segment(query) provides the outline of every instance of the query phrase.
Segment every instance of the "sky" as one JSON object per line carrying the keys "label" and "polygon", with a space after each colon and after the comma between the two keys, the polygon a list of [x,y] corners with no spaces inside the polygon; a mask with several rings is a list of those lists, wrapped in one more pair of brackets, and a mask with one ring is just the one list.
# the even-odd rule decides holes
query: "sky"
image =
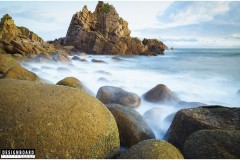
{"label": "sky", "polygon": [[[156,38],[162,41],[170,47],[180,48],[233,48],[240,47],[240,1],[149,1],[104,1],[113,4],[120,16],[128,22],[131,32],[131,36],[141,38]],[[36,33],[46,41],[66,36],[67,31],[72,17],[74,13],[81,11],[84,5],[87,5],[89,10],[93,12],[98,2],[96,1],[67,1],[61,0],[63,1],[15,1],[0,1],[0,17],[7,13],[12,16],[17,26],[23,26],[28,28],[32,31]]]}

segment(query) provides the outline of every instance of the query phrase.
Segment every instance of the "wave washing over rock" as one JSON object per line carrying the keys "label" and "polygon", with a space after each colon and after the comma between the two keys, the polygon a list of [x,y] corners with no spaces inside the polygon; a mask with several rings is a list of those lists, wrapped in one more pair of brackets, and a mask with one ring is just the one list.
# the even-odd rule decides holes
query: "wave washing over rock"
{"label": "wave washing over rock", "polygon": [[[72,64],[54,63],[22,63],[22,65],[49,83],[55,84],[66,77],[74,77],[78,79],[96,95],[100,87],[105,86],[110,86],[119,87],[129,92],[133,92],[141,97],[141,105],[135,109],[145,118],[152,128],[157,138],[162,139],[167,130],[170,125],[175,113],[182,108],[186,108],[197,107],[203,105],[209,105],[238,106],[240,102],[238,95],[236,93],[240,87],[238,81],[240,78],[236,73],[238,69],[234,66],[239,66],[240,56],[238,50],[218,50],[180,49],[174,51],[174,55],[170,50],[165,56],[152,57],[132,56],[127,56],[117,57],[120,61],[116,61],[114,56],[101,55],[77,56],[82,59],[85,59],[89,62],[84,62],[77,60],[72,60]],[[171,90],[171,93],[178,97],[178,101],[174,103],[169,103],[149,102],[145,100],[143,95],[160,83],[168,87],[167,91]],[[105,61],[107,63],[95,63],[90,61],[94,59]],[[154,108],[149,119],[149,114],[143,115]],[[226,62],[233,65],[225,66]],[[202,66],[205,66],[203,70]]]}

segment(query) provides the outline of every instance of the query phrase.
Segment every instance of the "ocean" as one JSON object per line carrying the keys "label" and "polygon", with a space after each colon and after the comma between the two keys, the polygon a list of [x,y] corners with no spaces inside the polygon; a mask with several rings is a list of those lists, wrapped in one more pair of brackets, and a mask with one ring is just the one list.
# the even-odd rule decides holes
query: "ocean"
{"label": "ocean", "polygon": [[[44,63],[22,62],[22,65],[27,69],[37,74],[37,75],[48,83],[56,84],[60,80],[66,77],[72,76],[78,79],[96,95],[98,90],[102,86],[113,86],[120,87],[127,91],[136,93],[140,96],[158,84],[164,84],[176,94],[180,100],[190,102],[198,102],[210,105],[221,105],[231,107],[240,107],[240,95],[237,95],[237,91],[240,90],[240,49],[176,49],[173,51],[166,51],[164,56],[118,56],[123,60],[119,61],[113,60],[111,55],[94,55],[80,56],[89,61],[89,63],[76,61],[73,61],[72,65],[60,63]],[[149,125],[153,130],[157,139],[163,139],[163,137],[170,125],[172,120],[171,116],[184,107],[182,107],[152,103],[147,102],[142,99],[141,105],[136,109],[142,116],[147,111],[154,108],[155,113],[152,118],[145,119]],[[95,63],[90,62],[92,59],[98,59],[106,62],[109,64]]]}

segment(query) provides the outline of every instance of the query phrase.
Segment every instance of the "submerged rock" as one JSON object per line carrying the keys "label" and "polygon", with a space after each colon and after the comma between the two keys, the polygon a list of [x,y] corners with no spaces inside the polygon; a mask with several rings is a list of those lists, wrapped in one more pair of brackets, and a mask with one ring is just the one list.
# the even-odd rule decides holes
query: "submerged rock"
{"label": "submerged rock", "polygon": [[154,107],[156,108],[153,108],[145,112],[143,116],[146,121],[153,130],[159,134],[162,135],[164,134],[164,132],[162,128],[164,127],[162,126],[161,125],[163,120],[164,114],[164,110],[160,108]]}
{"label": "submerged rock", "polygon": [[178,102],[179,100],[175,94],[166,86],[162,84],[159,84],[147,92],[143,95],[143,98],[147,101],[155,103],[174,104]]}
{"label": "submerged rock", "polygon": [[82,62],[89,62],[85,59],[83,59],[77,56],[75,56],[71,59],[74,60]]}
{"label": "submerged rock", "polygon": [[24,68],[19,65],[20,66],[16,66],[10,69],[4,74],[3,74],[2,78],[9,79],[9,78],[12,79],[26,80],[31,81],[36,81],[36,82],[40,81],[39,77],[34,73]]}
{"label": "submerged rock", "polygon": [[199,130],[208,129],[225,129],[223,130],[232,129],[236,129],[240,130],[240,108],[231,108],[219,106],[204,106],[206,107],[202,107],[187,109],[183,109],[177,112],[169,129],[167,133],[166,134],[167,141],[171,143],[181,150],[183,149],[183,146],[186,139],[193,133]]}
{"label": "submerged rock", "polygon": [[96,81],[99,82],[104,82],[106,83],[111,82],[109,80],[103,77],[101,77]]}
{"label": "submerged rock", "polygon": [[133,107],[138,107],[140,105],[141,101],[140,97],[136,94],[134,93],[128,92],[120,88],[111,86],[104,86],[100,88],[99,89],[97,93],[97,96],[96,96],[102,103],[107,104],[119,104],[124,106]]}
{"label": "submerged rock", "polygon": [[124,59],[122,59],[118,56],[115,56],[111,58],[112,60],[117,61],[124,61]]}
{"label": "submerged rock", "polygon": [[239,159],[240,157],[240,130],[201,130],[194,133],[189,136],[184,144],[184,157],[188,159]]}
{"label": "submerged rock", "polygon": [[108,63],[102,60],[92,59],[91,62],[98,63],[102,63],[106,64]]}
{"label": "submerged rock", "polygon": [[63,79],[56,83],[56,85],[60,85],[67,86],[80,89],[80,90],[89,94],[93,96],[94,95],[92,91],[85,86],[81,81],[74,77],[67,77]]}
{"label": "submerged rock", "polygon": [[202,106],[206,106],[206,104],[198,102],[193,102],[179,101],[176,105],[177,108],[193,108]]}
{"label": "submerged rock", "polygon": [[79,90],[66,87],[18,80],[2,79],[0,82],[0,126],[1,130],[0,139],[0,148],[6,148],[10,149],[19,148],[34,148],[36,151],[36,158],[40,159],[49,158],[53,159],[54,158],[75,158],[82,159],[89,158],[101,158],[99,159],[112,158],[120,149],[120,145],[118,129],[114,118],[108,109],[99,101],[95,98]]}
{"label": "submerged rock", "polygon": [[99,71],[95,71],[95,73],[98,73],[103,75],[112,76],[112,74],[108,72],[101,70],[97,70]]}
{"label": "submerged rock", "polygon": [[20,66],[19,62],[14,59],[9,55],[4,54],[0,54],[0,73],[3,74],[5,73],[10,69],[16,66]]}
{"label": "submerged rock", "polygon": [[157,140],[149,139],[151,140],[146,140],[139,143],[133,146],[126,152],[121,154],[119,158],[122,159],[182,159],[184,158],[180,151],[171,144],[165,141]]}
{"label": "submerged rock", "polygon": [[107,106],[109,110],[110,110],[114,117],[117,123],[120,136],[120,140],[121,144],[125,146],[130,147],[144,140],[149,139],[155,139],[154,133],[152,131],[148,126],[144,119],[143,118],[138,112],[131,108],[116,104],[111,104],[107,105]]}

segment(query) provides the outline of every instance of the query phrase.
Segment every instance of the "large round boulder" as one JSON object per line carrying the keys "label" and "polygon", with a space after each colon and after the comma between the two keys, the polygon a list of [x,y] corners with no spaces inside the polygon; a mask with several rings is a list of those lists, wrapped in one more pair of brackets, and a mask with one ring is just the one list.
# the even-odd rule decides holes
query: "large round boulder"
{"label": "large round boulder", "polygon": [[199,130],[206,129],[236,129],[240,130],[240,108],[231,108],[219,106],[204,106],[206,107],[202,107],[187,109],[183,109],[177,112],[169,129],[165,136],[168,142],[172,143],[174,145],[181,150],[183,149],[183,146],[186,139],[193,133]]}
{"label": "large round boulder", "polygon": [[56,83],[56,85],[60,85],[67,86],[80,89],[82,91],[87,93],[91,95],[94,95],[92,91],[85,86],[81,81],[74,77],[67,77],[63,79]]}
{"label": "large round boulder", "polygon": [[120,137],[120,141],[123,146],[130,147],[144,140],[149,139],[153,139],[155,138],[154,134],[147,124],[143,118],[138,112],[133,109],[129,107],[122,106],[117,104],[110,104],[108,105],[107,106],[109,110],[110,110],[114,117],[117,123],[119,131]]}
{"label": "large round boulder", "polygon": [[119,158],[122,159],[183,159],[183,157],[180,151],[171,144],[165,141],[157,140],[149,139],[151,140],[146,140],[139,143],[131,147],[128,151],[121,154]]}
{"label": "large round boulder", "polygon": [[128,92],[120,88],[111,86],[102,86],[104,87],[100,87],[97,93],[97,96],[96,96],[99,100],[105,104],[120,104],[124,106],[133,107],[138,107],[140,105],[141,101],[140,97],[136,94],[131,92]]}
{"label": "large round boulder", "polygon": [[160,103],[169,104],[176,103],[180,100],[177,97],[168,87],[163,84],[159,84],[144,94],[143,97],[145,100],[153,103]]}
{"label": "large round boulder", "polygon": [[85,93],[73,88],[40,83],[34,83],[29,81],[25,81],[9,79],[1,79],[0,84],[0,148],[14,149],[15,148],[31,148],[36,150],[36,158],[40,159],[49,158],[110,158],[119,152],[120,146],[119,134],[116,122],[110,111],[99,101],[95,98]]}
{"label": "large round boulder", "polygon": [[40,81],[39,77],[34,73],[20,66],[16,66],[12,68],[7,71],[2,77],[3,78],[24,80],[33,81]]}
{"label": "large round boulder", "polygon": [[234,130],[201,130],[196,132],[189,136],[184,145],[184,157],[190,159],[239,159],[240,157],[240,131]]}
{"label": "large round boulder", "polygon": [[5,54],[0,54],[0,72],[1,74],[5,73],[10,69],[13,67],[18,66],[20,65],[18,61],[14,59],[10,56]]}

